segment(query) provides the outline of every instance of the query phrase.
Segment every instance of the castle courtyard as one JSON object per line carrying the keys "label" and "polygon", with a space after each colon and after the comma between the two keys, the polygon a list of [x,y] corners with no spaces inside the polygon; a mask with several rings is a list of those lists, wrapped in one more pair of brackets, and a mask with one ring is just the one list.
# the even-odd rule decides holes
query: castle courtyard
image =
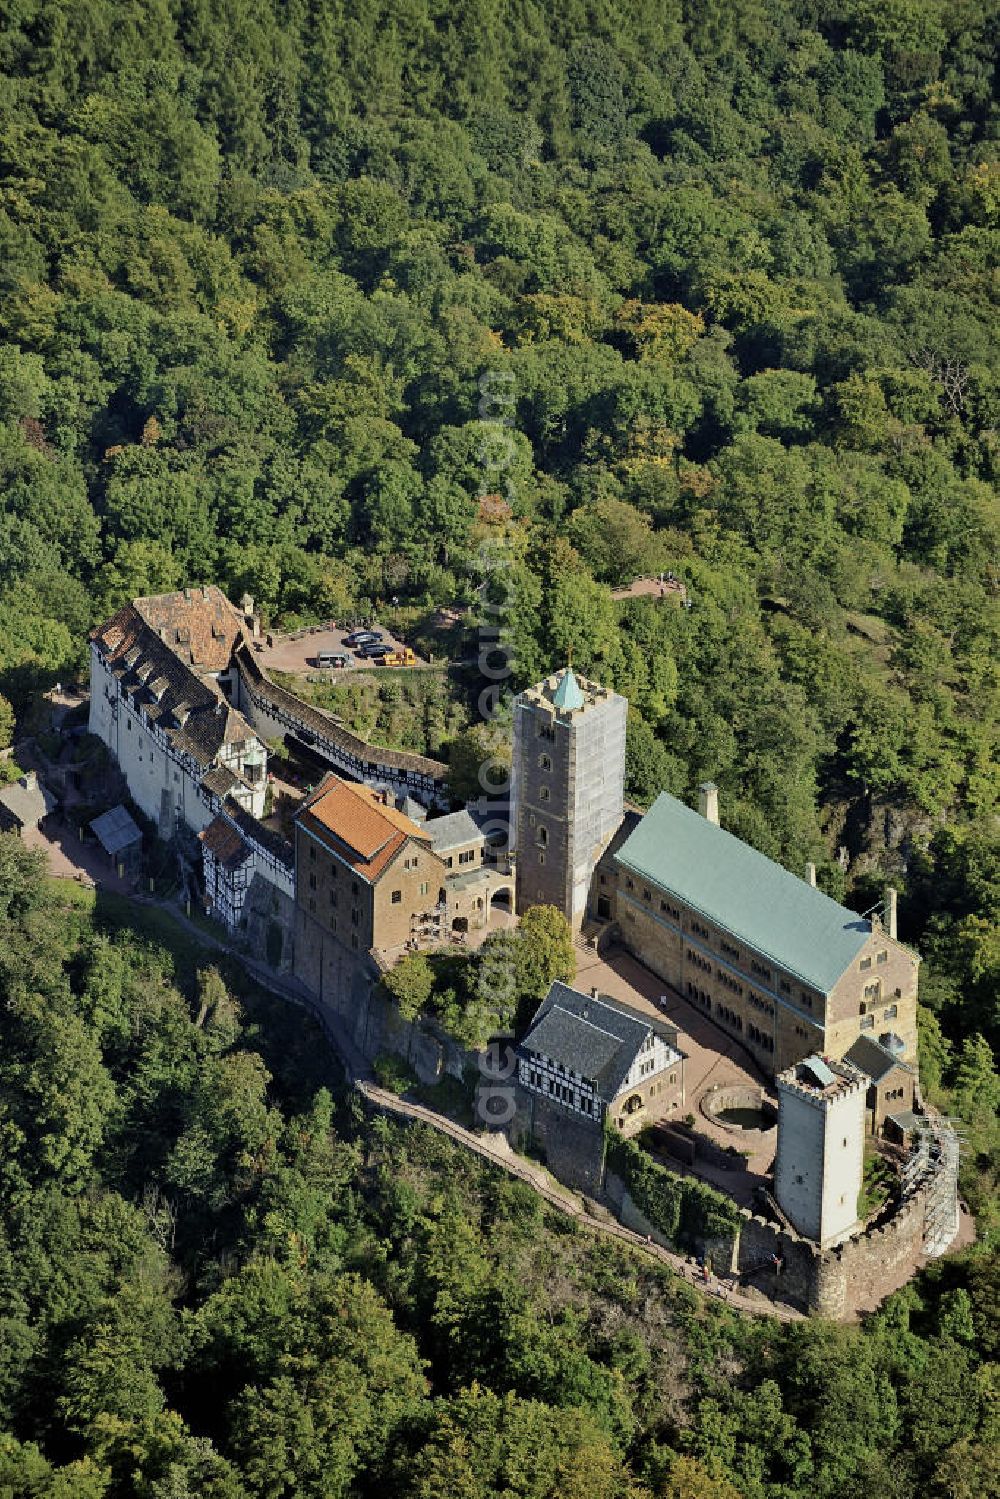
{"label": "castle courtyard", "polygon": [[740,1197],[751,1192],[753,1182],[737,1182],[738,1177],[762,1178],[774,1162],[775,1132],[730,1131],[704,1117],[698,1106],[703,1096],[717,1087],[744,1086],[768,1088],[766,1080],[743,1047],[621,947],[612,947],[603,953],[577,945],[576,987],[585,993],[597,989],[644,1014],[667,1019],[678,1027],[678,1043],[685,1056],[685,1112],[696,1115],[696,1130],[724,1148],[729,1145],[749,1152],[746,1172],[724,1172],[699,1163],[698,1174],[719,1182],[729,1194]]}

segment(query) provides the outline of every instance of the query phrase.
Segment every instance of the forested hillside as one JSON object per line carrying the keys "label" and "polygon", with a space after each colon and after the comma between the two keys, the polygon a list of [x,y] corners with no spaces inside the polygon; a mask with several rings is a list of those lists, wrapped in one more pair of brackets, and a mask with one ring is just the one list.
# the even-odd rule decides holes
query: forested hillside
{"label": "forested hillside", "polygon": [[[515,687],[567,658],[630,698],[629,792],[641,801],[716,779],[726,825],[798,871],[811,858],[825,887],[865,911],[889,874],[901,889],[901,935],[923,950],[923,1081],[967,1120],[966,1186],[987,1230],[995,1194],[1000,878],[998,835],[998,368],[996,281],[1000,172],[994,90],[995,8],[985,0],[592,0],[33,0],[0,8],[0,746],[30,724],[39,690],[84,668],[86,630],[128,597],[204,580],[253,596],[278,624],[397,607],[416,628],[440,606],[477,606],[484,549],[504,548]],[[101,1259],[107,1303],[86,1301],[72,1276],[54,1292],[71,1339],[92,1339],[88,1380],[108,1373],[95,1325],[113,1330],[126,1296],[137,1369],[157,1341],[135,1308],[148,1292],[145,1240],[102,1219],[80,1254],[120,1237],[132,1269]],[[124,1474],[131,1418],[52,1385],[45,1365],[10,1406],[23,1433],[57,1419],[79,1434],[94,1412]],[[864,1385],[886,1492],[913,1493],[946,1450],[913,1449],[920,1479],[885,1458],[916,1418],[889,1412],[894,1369]],[[727,1413],[709,1443],[745,1495],[855,1491],[759,1470]],[[690,606],[611,599],[611,587],[666,569],[685,580]],[[402,1375],[360,1414],[384,1435],[423,1380],[408,1344]],[[424,1453],[462,1443],[483,1392],[438,1410]],[[219,1356],[242,1368],[253,1326],[292,1293],[275,1280]],[[280,1401],[293,1401],[299,1350],[269,1346],[258,1355]],[[233,1217],[208,1256],[249,1255],[267,1213],[245,1232]],[[290,1422],[248,1403],[241,1448]],[[52,1208],[74,1234],[101,1196]],[[401,1245],[422,1212],[404,1193],[393,1210]],[[462,1314],[455,1300],[425,1312],[442,1340]],[[32,1350],[19,1322],[4,1344],[19,1371]],[[267,1483],[248,1478],[253,1495],[342,1491]],[[435,754],[464,715],[434,711]],[[83,1092],[84,1115],[113,1111],[117,1095]],[[792,1453],[771,1405],[752,1418]],[[161,1258],[148,1271],[170,1301],[174,1273]],[[441,1493],[428,1467],[400,1493]],[[456,743],[455,763],[475,764],[475,730]],[[120,1145],[102,1181],[133,1168]],[[483,375],[492,377],[493,405],[481,415]],[[86,1148],[73,1191],[92,1181]],[[157,1400],[147,1370],[134,1398]],[[467,1372],[490,1389],[487,1361]]]}
{"label": "forested hillside", "polygon": [[[716,778],[727,825],[798,870],[811,857],[828,889],[846,893],[836,850],[851,854],[846,896],[865,910],[889,873],[903,889],[902,932],[928,955],[923,992],[946,1033],[935,1067],[982,1076],[998,1040],[997,678],[998,604],[996,250],[1000,185],[987,0],[840,0],[681,4],[304,0],[22,0],[0,17],[0,728],[9,737],[8,699],[24,724],[35,690],[81,667],[86,629],[129,596],[207,579],[253,595],[277,622],[365,612],[395,596],[411,621],[435,606],[475,603],[486,537],[506,546],[514,686],[536,678],[567,657],[630,697],[629,791],[640,800]],[[667,568],[687,582],[691,609],[612,601],[608,585]],[[509,525],[483,522],[477,497],[499,491],[513,507]],[[484,372],[509,403],[481,420]]]}
{"label": "forested hillside", "polygon": [[151,946],[128,923],[151,915],[48,881],[14,838],[0,835],[0,1463],[2,1499],[629,1499],[869,1499],[985,1499],[996,1492],[996,1260],[976,1252],[936,1265],[861,1329],[743,1320],[622,1247],[581,1232],[529,1190],[429,1130],[366,1120],[340,1093],[321,1038],[302,1014],[250,992],[235,968],[220,975],[167,920]]}

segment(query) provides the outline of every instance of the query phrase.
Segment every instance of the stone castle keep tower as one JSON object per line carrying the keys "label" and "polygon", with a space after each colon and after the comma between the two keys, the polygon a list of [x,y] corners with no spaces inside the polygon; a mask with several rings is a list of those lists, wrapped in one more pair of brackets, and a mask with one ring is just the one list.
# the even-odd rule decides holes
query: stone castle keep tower
{"label": "stone castle keep tower", "polygon": [[515,701],[511,793],[511,824],[517,856],[517,910],[519,915],[534,904],[552,904],[562,911],[576,931],[582,923],[595,864],[622,821],[627,702],[621,695],[576,676],[570,667],[521,693]]}
{"label": "stone castle keep tower", "polygon": [[865,1126],[864,1115],[867,1078],[848,1062],[831,1062],[814,1055],[778,1075],[775,1081],[779,1097],[778,1151],[775,1166],[775,1197],[796,1230],[825,1248],[844,1240],[858,1225],[858,1196],[862,1185]]}

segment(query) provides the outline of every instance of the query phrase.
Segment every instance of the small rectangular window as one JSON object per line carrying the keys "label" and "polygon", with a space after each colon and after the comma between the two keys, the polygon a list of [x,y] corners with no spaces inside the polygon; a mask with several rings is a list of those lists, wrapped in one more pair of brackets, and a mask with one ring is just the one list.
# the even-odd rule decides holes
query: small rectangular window
{"label": "small rectangular window", "polygon": [[886,950],[878,952],[877,959],[877,964],[881,965],[887,963],[888,958],[888,954]]}
{"label": "small rectangular window", "polygon": [[399,889],[391,891],[391,904],[400,904],[402,900],[402,893]]}
{"label": "small rectangular window", "polygon": [[869,969],[872,965],[872,960],[870,955],[861,959],[860,964],[860,969],[863,971]]}

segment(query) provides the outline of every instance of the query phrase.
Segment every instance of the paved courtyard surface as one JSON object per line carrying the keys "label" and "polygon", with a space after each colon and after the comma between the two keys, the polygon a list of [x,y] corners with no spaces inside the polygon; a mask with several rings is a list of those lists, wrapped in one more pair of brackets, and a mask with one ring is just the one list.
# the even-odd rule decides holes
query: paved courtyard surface
{"label": "paved courtyard surface", "polygon": [[59,815],[48,821],[43,829],[25,829],[20,838],[25,847],[43,850],[47,857],[49,873],[55,877],[75,879],[78,883],[124,894],[132,893],[136,887],[132,882],[119,878],[111,861],[96,841],[82,843],[75,828]]}
{"label": "paved courtyard surface", "polygon": [[[381,670],[371,661],[357,657],[352,648],[344,643],[344,637],[358,627],[330,622],[325,626],[317,626],[307,631],[285,636],[271,634],[273,644],[268,645],[265,638],[255,644],[255,653],[264,669],[296,674],[319,671],[316,660],[320,652],[342,653],[348,657],[349,664],[347,668],[335,670],[323,668],[323,676],[334,680],[346,670]],[[392,648],[403,649],[404,645],[383,626],[376,623],[371,627],[383,636],[383,642]],[[417,665],[426,665],[418,656]]]}
{"label": "paved courtyard surface", "polygon": [[[730,1146],[750,1152],[746,1170],[724,1170],[699,1160],[696,1174],[714,1182],[739,1201],[750,1203],[755,1186],[761,1185],[773,1162],[777,1130],[764,1132],[729,1130],[706,1119],[697,1107],[703,1095],[718,1086],[739,1085],[767,1088],[767,1081],[745,1050],[696,1008],[621,948],[613,948],[599,956],[593,949],[577,947],[576,987],[586,992],[594,988],[645,1014],[667,1019],[679,1028],[678,1044],[685,1055],[686,1111],[695,1114],[697,1130],[722,1147]],[[672,1169],[678,1164],[671,1158]]]}

